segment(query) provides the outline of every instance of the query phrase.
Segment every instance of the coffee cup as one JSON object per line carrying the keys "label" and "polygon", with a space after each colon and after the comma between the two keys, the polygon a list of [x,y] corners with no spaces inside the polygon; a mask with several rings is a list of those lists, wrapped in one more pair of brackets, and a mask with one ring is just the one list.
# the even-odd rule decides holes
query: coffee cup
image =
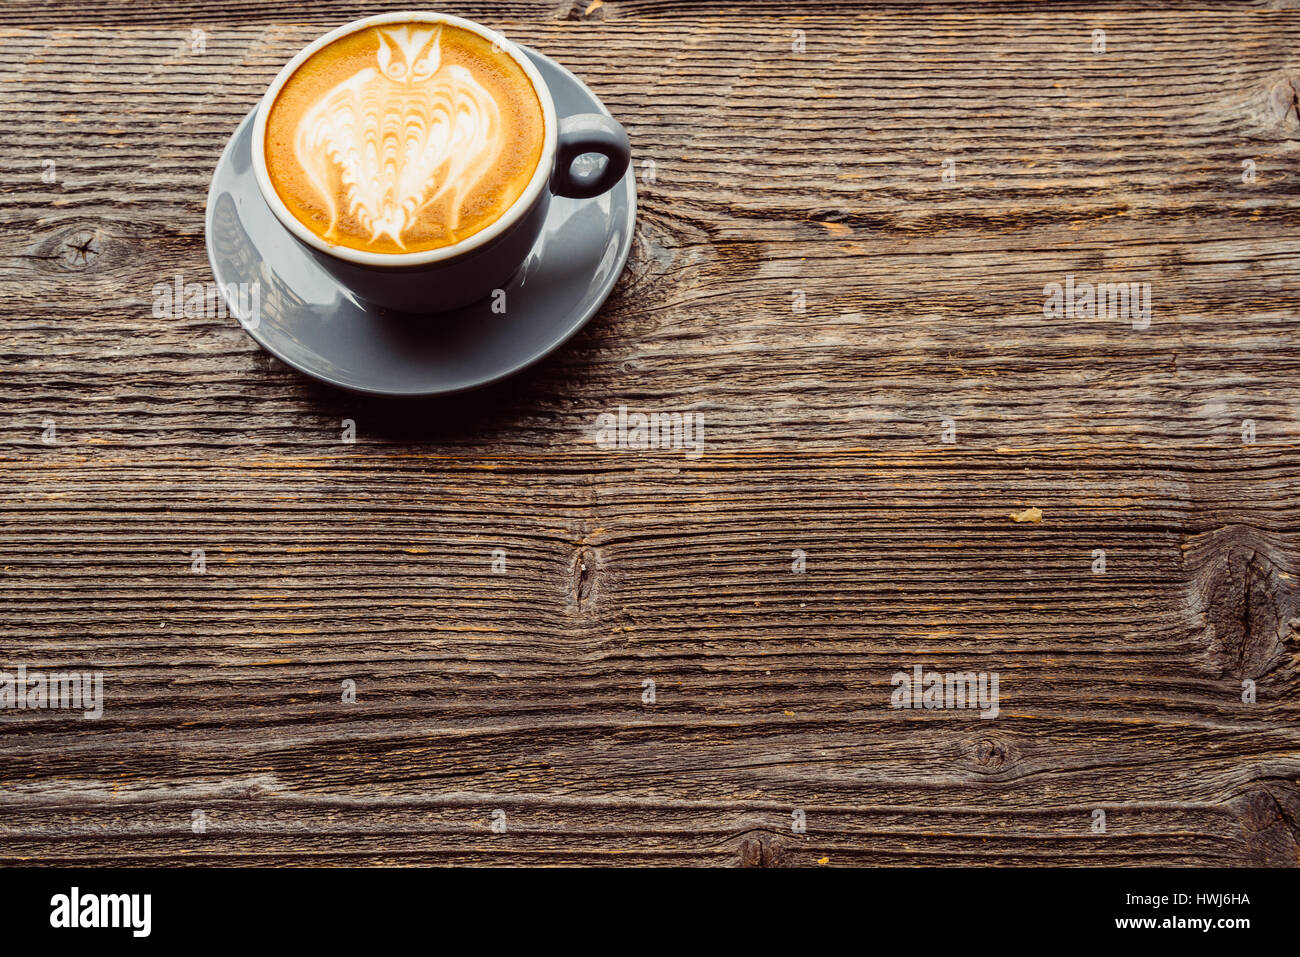
{"label": "coffee cup", "polygon": [[[519,47],[495,31],[460,17],[422,12],[396,12],[356,20],[318,38],[293,57],[275,77],[259,104],[252,132],[253,170],[262,198],[289,235],[354,296],[376,306],[411,313],[443,312],[486,298],[505,285],[524,262],[543,229],[553,195],[581,200],[605,193],[622,179],[631,155],[626,131],[607,114],[589,113],[557,119],[553,98],[536,67]],[[605,157],[604,167],[589,173],[575,167],[575,160],[587,153]]]}

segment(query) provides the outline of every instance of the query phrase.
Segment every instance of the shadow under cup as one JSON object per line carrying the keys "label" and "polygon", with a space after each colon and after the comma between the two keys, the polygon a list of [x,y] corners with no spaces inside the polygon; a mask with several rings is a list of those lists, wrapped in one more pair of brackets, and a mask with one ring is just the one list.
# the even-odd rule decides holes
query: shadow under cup
{"label": "shadow under cup", "polygon": [[[630,144],[624,127],[601,112],[576,114],[557,119],[553,98],[540,74],[524,52],[503,37],[475,23],[450,16],[393,13],[357,21],[316,40],[286,65],[263,97],[254,126],[254,165],[260,193],[284,231],[310,254],[318,264],[360,300],[378,307],[420,315],[465,307],[505,287],[530,254],[544,228],[553,195],[581,200],[605,193],[622,180],[630,160]],[[421,253],[387,254],[357,251],[329,244],[297,222],[276,194],[265,171],[264,138],[266,116],[280,88],[309,55],[340,36],[381,22],[449,22],[487,37],[520,65],[535,87],[547,127],[539,163],[528,188],[498,220],[460,242]],[[592,173],[575,168],[575,161],[589,153],[604,156],[603,166]]]}

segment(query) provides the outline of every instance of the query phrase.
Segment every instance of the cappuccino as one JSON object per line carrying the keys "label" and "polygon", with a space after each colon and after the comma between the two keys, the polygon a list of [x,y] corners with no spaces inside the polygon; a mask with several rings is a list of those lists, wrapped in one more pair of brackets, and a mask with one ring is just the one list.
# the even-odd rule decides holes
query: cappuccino
{"label": "cappuccino", "polygon": [[375,25],[342,36],[313,53],[295,70],[273,101],[266,121],[265,158],[268,176],[279,198],[300,223],[325,242],[372,253],[413,253],[452,245],[488,227],[507,212],[528,186],[540,159],[545,141],[545,121],[537,90],[518,62],[483,36],[452,24],[415,22]]}

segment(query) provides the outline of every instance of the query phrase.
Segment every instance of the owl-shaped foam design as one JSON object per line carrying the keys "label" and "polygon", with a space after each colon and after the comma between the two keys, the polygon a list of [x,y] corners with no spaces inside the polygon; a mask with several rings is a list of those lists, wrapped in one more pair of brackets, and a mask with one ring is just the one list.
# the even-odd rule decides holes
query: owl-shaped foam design
{"label": "owl-shaped foam design", "polygon": [[331,213],[326,238],[337,237],[338,197],[345,198],[348,213],[371,231],[371,242],[386,235],[402,248],[404,234],[429,205],[446,201],[445,226],[455,230],[465,196],[495,162],[502,148],[501,110],[492,96],[463,65],[441,65],[440,27],[421,28],[405,25],[380,29],[375,66],[366,66],[331,89],[302,116],[295,138],[296,158]]}

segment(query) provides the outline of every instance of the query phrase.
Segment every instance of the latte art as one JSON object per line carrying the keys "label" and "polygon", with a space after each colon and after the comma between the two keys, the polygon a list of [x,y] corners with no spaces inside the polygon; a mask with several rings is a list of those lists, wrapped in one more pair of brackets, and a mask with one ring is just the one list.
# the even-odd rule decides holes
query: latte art
{"label": "latte art", "polygon": [[267,165],[274,187],[294,216],[327,241],[356,249],[383,252],[416,252],[454,243],[486,227],[509,208],[527,185],[540,155],[544,126],[538,95],[517,63],[478,35],[448,24],[409,23],[375,27],[342,37],[316,53],[298,68],[276,99],[267,122]]}
{"label": "latte art", "polygon": [[462,66],[440,67],[439,27],[423,30],[405,26],[379,31],[378,67],[366,67],[334,88],[300,120],[295,141],[295,157],[330,208],[330,225],[324,236],[337,239],[334,174],[339,177],[348,208],[370,232],[370,243],[385,235],[402,247],[404,233],[426,206],[449,194],[447,226],[456,229],[463,198],[494,162],[502,147],[500,112],[492,95]]}

